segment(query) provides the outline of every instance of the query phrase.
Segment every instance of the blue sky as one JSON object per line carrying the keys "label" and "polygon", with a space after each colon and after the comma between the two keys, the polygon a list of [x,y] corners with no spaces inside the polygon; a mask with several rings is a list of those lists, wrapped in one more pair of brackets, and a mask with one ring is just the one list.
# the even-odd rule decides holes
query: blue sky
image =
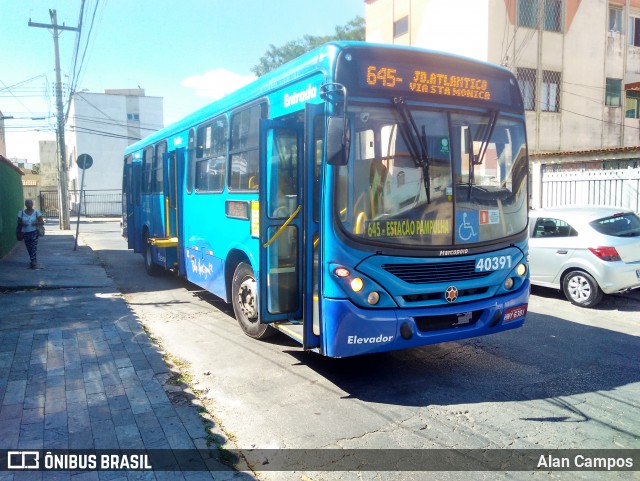
{"label": "blue sky", "polygon": [[[86,0],[83,40],[88,33],[94,10],[95,15],[88,45],[76,89],[100,92],[110,88],[144,88],[147,95],[163,97],[165,124],[175,121],[223,94],[222,87],[246,81],[251,69],[272,43],[277,46],[306,35],[327,35],[359,15],[364,17],[364,0],[184,0]],[[47,29],[28,27],[28,21],[50,25],[49,9],[56,9],[59,24],[75,28],[78,24],[81,0],[0,0],[0,44],[2,49],[0,75],[0,112],[15,119],[5,119],[7,156],[37,161],[38,139],[55,140],[52,130],[55,125],[55,78],[52,34]],[[60,36],[60,61],[64,84],[70,81],[76,32],[65,31]],[[46,120],[31,120],[42,117]]]}

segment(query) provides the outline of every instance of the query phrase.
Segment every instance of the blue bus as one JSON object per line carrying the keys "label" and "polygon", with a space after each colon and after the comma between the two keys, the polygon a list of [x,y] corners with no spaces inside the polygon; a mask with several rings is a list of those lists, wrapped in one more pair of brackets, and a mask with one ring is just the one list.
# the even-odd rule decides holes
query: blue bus
{"label": "blue bus", "polygon": [[336,41],[310,52],[127,148],[124,154],[123,225],[129,248],[142,254],[149,275],[169,269],[231,304],[244,333],[259,340],[279,330],[301,343],[301,347],[333,358],[415,347],[497,333],[524,325],[529,295],[527,231],[528,195],[528,159],[523,102],[517,81],[507,69],[481,62],[417,48]]}

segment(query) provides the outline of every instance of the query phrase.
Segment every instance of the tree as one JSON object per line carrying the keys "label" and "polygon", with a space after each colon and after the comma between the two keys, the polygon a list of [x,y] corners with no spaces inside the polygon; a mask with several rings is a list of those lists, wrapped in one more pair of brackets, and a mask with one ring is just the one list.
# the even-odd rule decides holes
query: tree
{"label": "tree", "polygon": [[282,46],[277,47],[271,43],[265,55],[261,57],[258,64],[250,69],[258,77],[263,75],[313,49],[327,42],[337,40],[365,40],[365,22],[363,17],[359,16],[349,22],[344,26],[336,26],[334,35],[320,36],[316,36],[306,35],[299,39],[288,42]]}

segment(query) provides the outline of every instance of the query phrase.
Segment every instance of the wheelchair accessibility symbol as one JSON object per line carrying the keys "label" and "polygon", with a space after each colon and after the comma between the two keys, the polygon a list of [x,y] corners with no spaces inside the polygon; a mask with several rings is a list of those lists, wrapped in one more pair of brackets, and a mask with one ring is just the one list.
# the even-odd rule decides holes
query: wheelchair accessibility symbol
{"label": "wheelchair accessibility symbol", "polygon": [[456,241],[466,243],[477,242],[479,239],[479,213],[476,211],[465,211],[456,213]]}

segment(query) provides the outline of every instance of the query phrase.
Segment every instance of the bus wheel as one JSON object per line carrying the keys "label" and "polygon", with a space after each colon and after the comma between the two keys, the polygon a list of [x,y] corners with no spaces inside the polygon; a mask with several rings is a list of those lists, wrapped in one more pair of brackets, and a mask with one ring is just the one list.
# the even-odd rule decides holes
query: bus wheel
{"label": "bus wheel", "polygon": [[232,302],[236,318],[245,334],[256,339],[262,339],[273,335],[268,325],[259,322],[257,289],[257,285],[252,268],[247,263],[240,263],[237,267],[234,274],[232,282]]}
{"label": "bus wheel", "polygon": [[149,242],[149,236],[147,231],[144,238],[144,249],[143,254],[145,269],[148,275],[152,276],[156,276],[160,274],[162,269],[158,265],[153,262],[152,250],[152,246]]}

